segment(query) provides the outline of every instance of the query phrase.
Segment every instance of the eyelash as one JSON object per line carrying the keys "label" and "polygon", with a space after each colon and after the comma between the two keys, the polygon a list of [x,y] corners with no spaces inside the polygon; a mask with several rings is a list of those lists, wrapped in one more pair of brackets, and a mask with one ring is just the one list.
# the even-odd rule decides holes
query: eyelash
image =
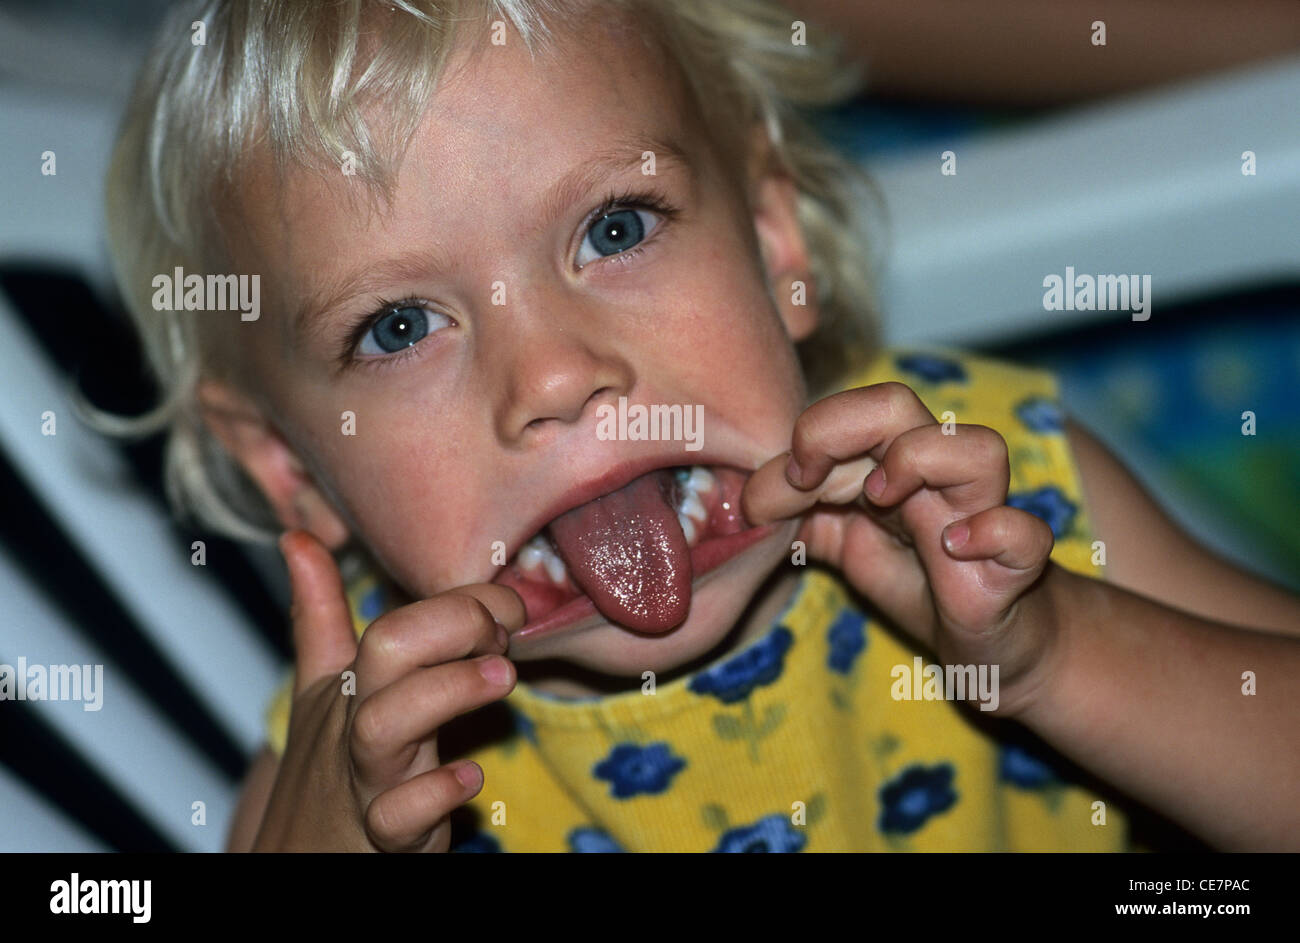
{"label": "eyelash", "polygon": [[354,356],[365,336],[379,320],[394,309],[417,307],[433,312],[429,303],[421,298],[409,297],[395,300],[378,299],[378,307],[373,313],[364,316],[347,332],[340,355],[340,363],[343,368],[358,366],[368,369],[376,369],[381,370],[399,363],[416,354],[419,342],[411,345],[387,356],[359,358]]}
{"label": "eyelash", "polygon": [[[615,210],[638,209],[652,210],[662,217],[665,223],[671,221],[679,215],[679,211],[667,199],[662,193],[652,190],[635,191],[629,188],[619,193],[610,193],[598,208],[591,213],[584,222],[582,241],[585,241],[587,235],[596,221]],[[637,254],[644,245],[658,233],[660,227],[656,227],[651,236],[628,251],[592,261],[599,262],[608,262],[626,258]]]}
{"label": "eyelash", "polygon": [[[381,357],[355,358],[355,352],[368,331],[385,315],[395,308],[422,307],[432,311],[427,301],[421,298],[409,297],[395,300],[377,299],[378,307],[371,313],[363,316],[346,332],[339,359],[343,369],[358,366],[368,369],[386,369],[414,356],[419,345],[418,341],[400,352]],[[676,218],[680,213],[661,192],[650,189],[639,191],[628,188],[621,192],[612,191],[584,221],[580,246],[596,221],[615,210],[642,209],[657,212],[665,223]],[[588,262],[583,268],[602,263],[624,263],[641,252],[645,244],[658,234],[662,222],[643,242],[624,252]]]}

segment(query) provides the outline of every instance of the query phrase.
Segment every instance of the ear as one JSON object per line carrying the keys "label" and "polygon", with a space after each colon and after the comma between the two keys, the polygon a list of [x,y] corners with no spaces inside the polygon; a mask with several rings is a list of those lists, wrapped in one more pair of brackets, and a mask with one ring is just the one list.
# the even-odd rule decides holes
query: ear
{"label": "ear", "polygon": [[307,472],[304,466],[287,442],[265,419],[257,404],[249,397],[224,381],[203,378],[196,387],[200,413],[207,427],[261,490],[284,529],[307,529],[332,551],[340,549],[349,539],[348,527]]}
{"label": "ear", "polygon": [[754,146],[750,188],[751,209],[769,286],[788,333],[795,342],[805,339],[816,329],[820,314],[803,229],[798,219],[797,206],[798,191],[795,181],[774,157],[765,125],[760,125],[753,133]]}

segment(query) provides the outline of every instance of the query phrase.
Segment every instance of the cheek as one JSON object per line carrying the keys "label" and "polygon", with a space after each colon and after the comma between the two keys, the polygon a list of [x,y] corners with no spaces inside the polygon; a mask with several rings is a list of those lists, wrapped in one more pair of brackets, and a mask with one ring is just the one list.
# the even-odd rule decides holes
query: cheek
{"label": "cheek", "polygon": [[806,394],[798,356],[765,286],[756,277],[735,281],[734,288],[713,299],[711,306],[712,334],[717,340],[711,353],[714,380],[725,376],[729,387],[747,391],[751,397],[761,392],[768,401],[801,408]]}
{"label": "cheek", "polygon": [[[456,543],[470,534],[478,512],[472,495],[465,493],[465,471],[476,459],[458,436],[438,434],[429,422],[420,423],[386,410],[381,416],[362,402],[347,410],[355,414],[355,436],[343,433],[345,420],[328,414],[317,415],[314,420],[321,435],[316,445],[339,506],[355,533],[404,584],[421,586],[450,576],[455,561],[468,559],[468,550]],[[446,441],[458,441],[463,446],[453,451],[447,448]]]}
{"label": "cheek", "polygon": [[774,370],[786,371],[791,363],[797,363],[779,316],[758,274],[738,262],[734,255],[725,259],[712,254],[681,277],[674,277],[677,287],[661,301],[666,315],[656,321],[657,330],[651,330],[656,348],[669,349],[685,360],[727,364],[727,376],[738,370],[770,373]]}
{"label": "cheek", "polygon": [[680,289],[690,293],[689,301],[683,300],[676,316],[664,319],[664,328],[651,343],[669,372],[682,379],[686,388],[715,415],[773,454],[788,446],[792,426],[806,404],[806,388],[797,354],[763,285],[739,271],[727,279],[720,267]]}

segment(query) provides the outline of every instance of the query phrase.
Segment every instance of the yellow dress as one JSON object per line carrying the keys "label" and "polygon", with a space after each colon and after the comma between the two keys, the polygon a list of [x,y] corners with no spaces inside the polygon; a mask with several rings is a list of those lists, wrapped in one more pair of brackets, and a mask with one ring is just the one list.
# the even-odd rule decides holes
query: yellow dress
{"label": "yellow dress", "polygon": [[[895,700],[893,667],[933,659],[882,625],[829,571],[807,565],[795,596],[767,635],[690,676],[657,686],[652,695],[636,691],[598,698],[561,700],[520,685],[502,702],[482,710],[502,727],[498,740],[465,752],[485,770],[484,788],[453,817],[453,851],[1130,851],[1128,821],[1120,809],[1072,781],[1065,762],[1023,728],[950,700]],[[1008,502],[1044,517],[1057,536],[1051,559],[1068,569],[1100,579],[1078,473],[1064,437],[1056,381],[1051,375],[954,350],[884,350],[846,388],[897,379],[912,387],[937,419],[990,426],[1007,440],[1012,468]],[[381,610],[379,580],[366,573],[348,583],[358,636]],[[268,741],[278,754],[284,748],[290,702],[291,678],[268,709]]]}

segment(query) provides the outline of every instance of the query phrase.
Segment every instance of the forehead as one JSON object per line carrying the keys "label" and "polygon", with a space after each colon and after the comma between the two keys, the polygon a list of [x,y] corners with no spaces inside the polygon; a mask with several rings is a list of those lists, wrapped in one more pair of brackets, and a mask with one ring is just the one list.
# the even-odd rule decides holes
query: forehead
{"label": "forehead", "polygon": [[645,25],[627,16],[613,17],[604,13],[550,22],[552,40],[530,53],[516,33],[508,32],[504,45],[493,45],[490,26],[464,33],[452,53],[400,167],[391,205],[372,213],[361,177],[296,170],[277,182],[268,155],[253,155],[240,188],[235,256],[246,250],[273,276],[268,287],[278,306],[292,308],[294,301],[355,264],[358,259],[393,255],[392,238],[454,252],[461,234],[485,226],[484,216],[496,208],[518,207],[521,216],[543,208],[540,194],[562,198],[555,186],[573,168],[596,157],[622,154],[634,161],[645,150],[655,150],[658,163],[675,146],[692,165],[703,164],[708,148],[701,121],[681,73]]}

